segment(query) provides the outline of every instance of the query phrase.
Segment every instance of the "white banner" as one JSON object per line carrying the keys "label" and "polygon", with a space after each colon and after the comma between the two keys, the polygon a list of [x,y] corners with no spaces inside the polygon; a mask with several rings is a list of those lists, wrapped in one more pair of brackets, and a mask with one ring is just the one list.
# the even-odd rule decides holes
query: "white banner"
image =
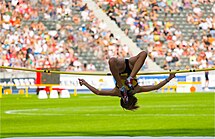
{"label": "white banner", "polygon": [[61,75],[60,78],[60,85],[62,88],[69,89],[88,89],[84,86],[80,86],[78,79],[79,78],[86,80],[88,83],[98,89],[113,89],[115,86],[114,80],[112,76],[97,76],[83,75],[85,76],[77,75]]}

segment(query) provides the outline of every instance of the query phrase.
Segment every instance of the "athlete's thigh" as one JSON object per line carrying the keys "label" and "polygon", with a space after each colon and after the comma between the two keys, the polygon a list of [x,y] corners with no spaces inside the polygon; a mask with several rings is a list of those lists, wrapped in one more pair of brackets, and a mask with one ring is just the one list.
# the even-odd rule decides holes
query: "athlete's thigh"
{"label": "athlete's thigh", "polygon": [[133,67],[136,62],[138,58],[138,55],[134,56],[129,58],[129,65],[130,63]]}
{"label": "athlete's thigh", "polygon": [[123,72],[125,68],[125,62],[123,58],[117,58],[117,66],[119,70],[119,72]]}

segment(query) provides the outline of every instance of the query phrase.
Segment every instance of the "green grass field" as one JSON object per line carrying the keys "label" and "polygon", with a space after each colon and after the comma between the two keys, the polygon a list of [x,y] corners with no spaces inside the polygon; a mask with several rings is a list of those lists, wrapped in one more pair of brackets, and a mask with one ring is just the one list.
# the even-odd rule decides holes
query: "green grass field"
{"label": "green grass field", "polygon": [[1,137],[38,136],[215,136],[215,103],[214,105],[215,97],[215,93],[174,94],[162,94],[151,93],[147,94],[141,94],[137,95],[140,108],[136,111],[127,111],[122,109],[119,104],[119,98],[115,97],[109,97],[90,95],[92,94],[73,96],[69,99],[53,99],[39,100],[36,95],[31,95],[27,98],[19,95],[3,95],[3,99],[0,99],[1,103]]}

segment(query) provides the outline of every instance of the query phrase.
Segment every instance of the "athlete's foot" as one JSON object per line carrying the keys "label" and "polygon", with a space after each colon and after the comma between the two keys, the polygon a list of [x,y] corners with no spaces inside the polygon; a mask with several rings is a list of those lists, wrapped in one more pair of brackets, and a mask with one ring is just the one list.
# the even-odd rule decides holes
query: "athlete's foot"
{"label": "athlete's foot", "polygon": [[123,86],[120,88],[119,89],[121,93],[121,96],[123,100],[124,103],[128,103],[128,93],[125,87]]}
{"label": "athlete's foot", "polygon": [[133,77],[129,76],[126,80],[125,84],[132,90],[134,90],[134,88],[132,83],[134,79]]}

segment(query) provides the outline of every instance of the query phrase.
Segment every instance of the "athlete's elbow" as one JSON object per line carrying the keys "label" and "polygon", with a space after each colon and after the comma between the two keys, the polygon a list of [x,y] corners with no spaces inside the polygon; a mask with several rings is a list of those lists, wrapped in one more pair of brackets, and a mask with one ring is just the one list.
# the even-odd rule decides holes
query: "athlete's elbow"
{"label": "athlete's elbow", "polygon": [[97,95],[101,95],[101,92],[98,90],[97,90],[93,92]]}

